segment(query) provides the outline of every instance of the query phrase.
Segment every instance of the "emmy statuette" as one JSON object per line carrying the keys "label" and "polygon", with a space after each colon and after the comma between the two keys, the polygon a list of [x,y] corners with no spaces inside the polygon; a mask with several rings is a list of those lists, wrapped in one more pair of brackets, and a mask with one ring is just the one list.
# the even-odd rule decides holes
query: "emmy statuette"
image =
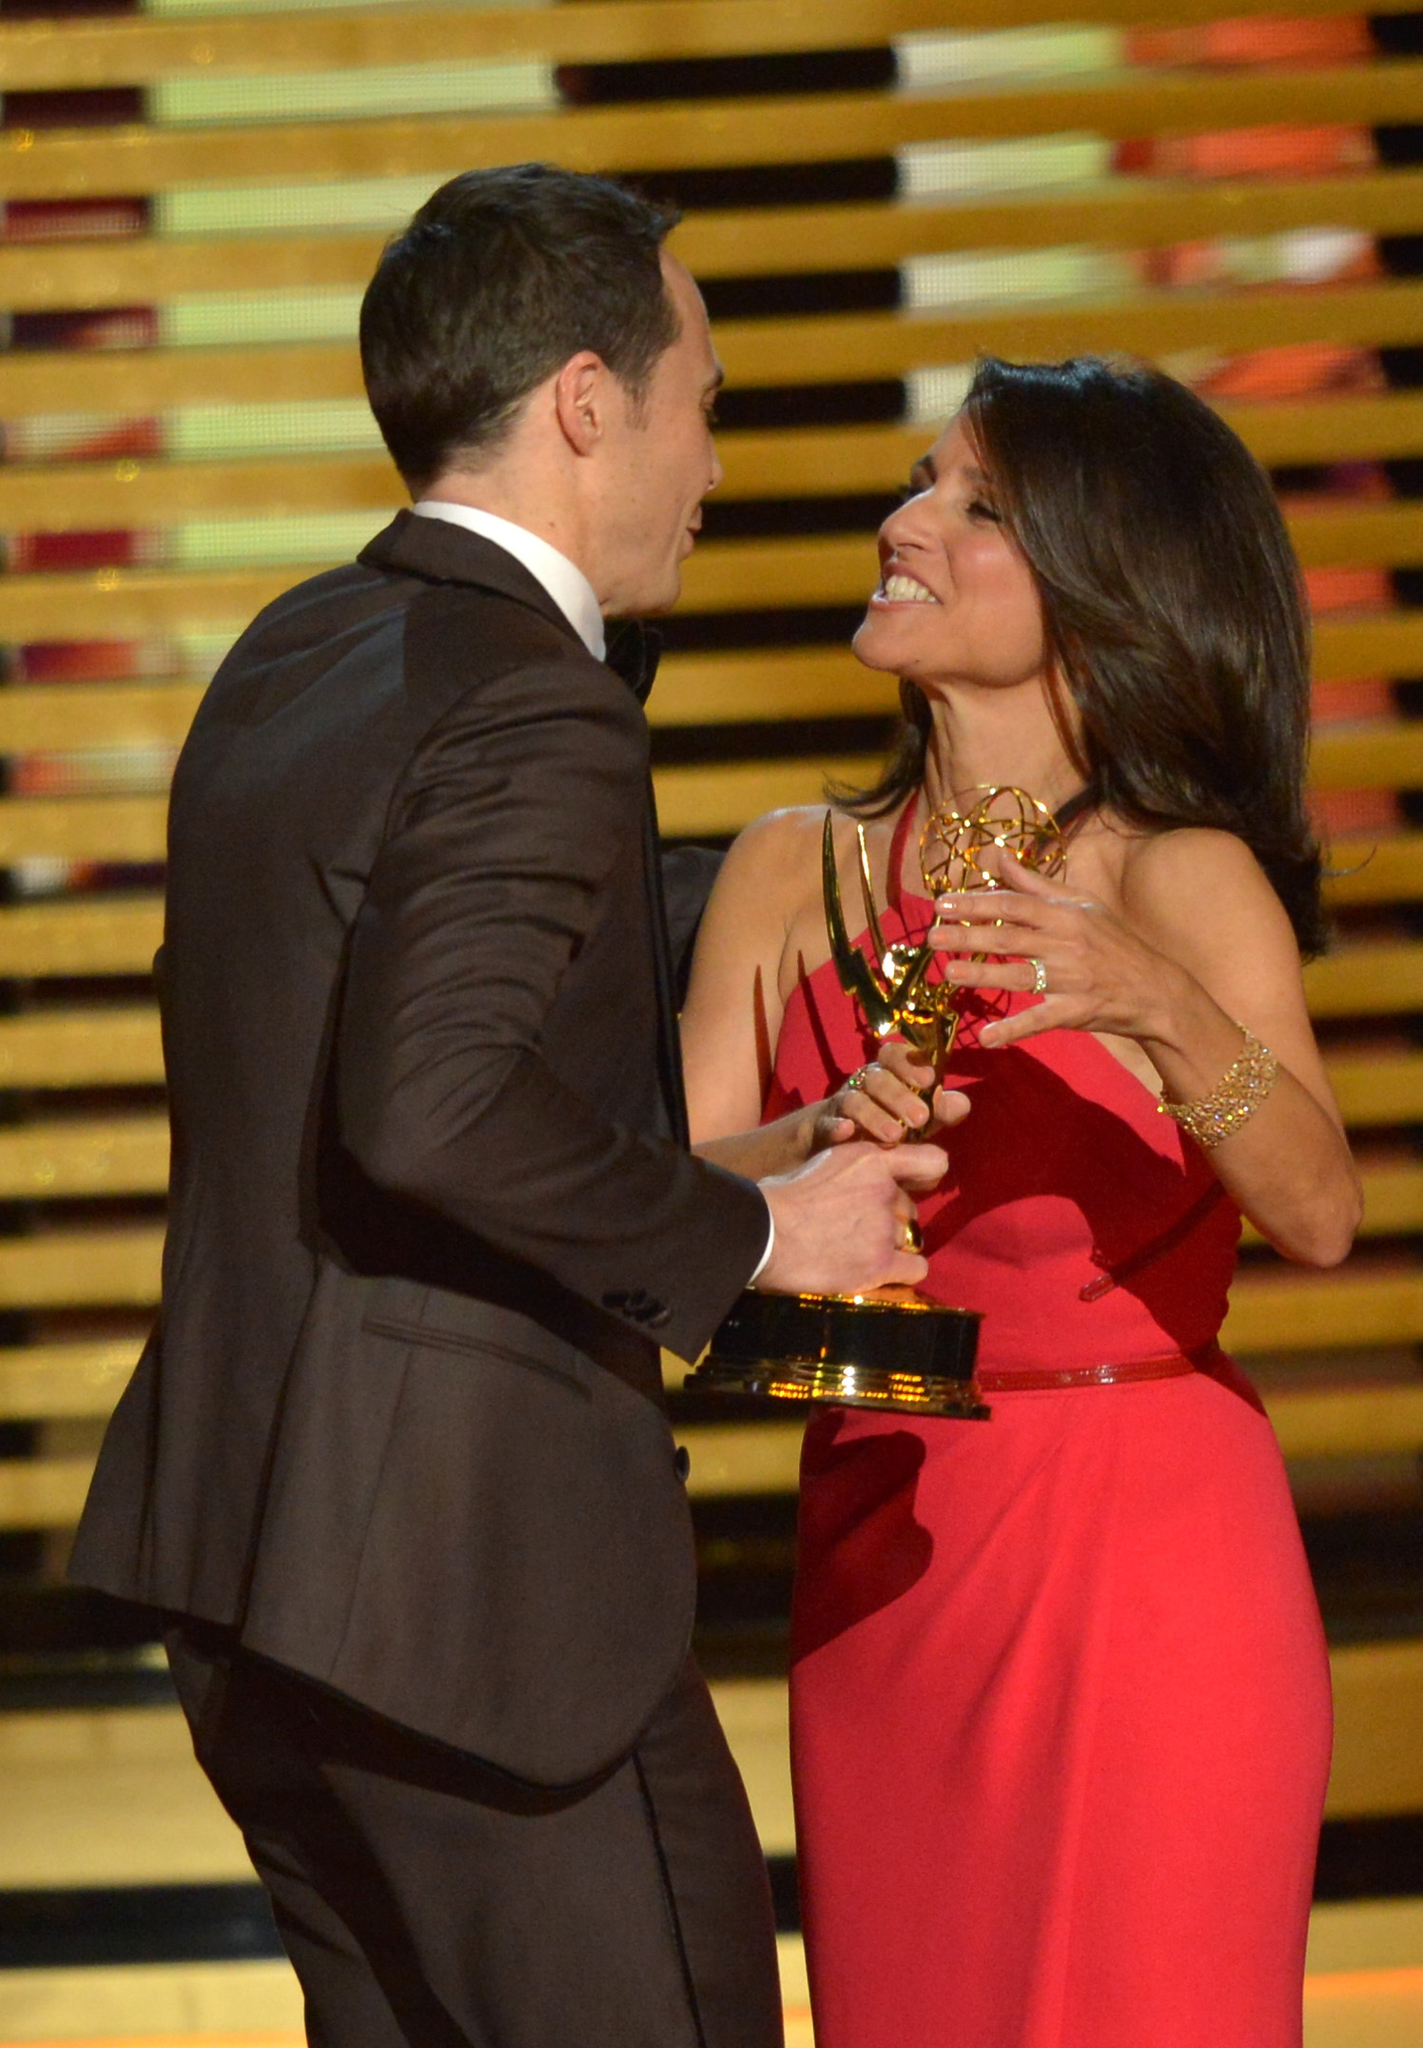
{"label": "emmy statuette", "polygon": [[[685,1382],[690,1389],[973,1419],[989,1417],[973,1375],[981,1315],[933,1301],[911,1288],[888,1287],[856,1296],[791,1295],[745,1290],[717,1331],[707,1356]],[[827,812],[822,844],[823,901],[831,952],[842,988],[854,999],[866,1029],[878,1040],[899,1034],[932,1066],[936,1079],[925,1094],[931,1099],[952,1050],[959,1020],[950,986],[927,981],[934,951],[927,942],[886,944],[876,903],[863,825],[857,825],[859,877],[873,959],[849,939],[841,899],[831,817]],[[1014,787],[994,787],[966,812],[943,808],[932,813],[920,841],[920,864],[927,894],[998,885],[980,861],[993,846],[1047,875],[1061,873],[1066,849],[1058,823],[1038,800]]]}

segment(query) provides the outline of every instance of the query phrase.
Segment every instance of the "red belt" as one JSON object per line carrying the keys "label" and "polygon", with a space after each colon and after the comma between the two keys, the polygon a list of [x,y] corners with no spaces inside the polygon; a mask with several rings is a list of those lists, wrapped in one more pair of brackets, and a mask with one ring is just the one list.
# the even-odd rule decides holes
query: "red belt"
{"label": "red belt", "polygon": [[981,1392],[996,1394],[1018,1390],[1051,1390],[1157,1380],[1187,1375],[1211,1363],[1220,1353],[1213,1342],[1190,1354],[1177,1353],[1146,1359],[1057,1370],[984,1370],[975,1374]]}

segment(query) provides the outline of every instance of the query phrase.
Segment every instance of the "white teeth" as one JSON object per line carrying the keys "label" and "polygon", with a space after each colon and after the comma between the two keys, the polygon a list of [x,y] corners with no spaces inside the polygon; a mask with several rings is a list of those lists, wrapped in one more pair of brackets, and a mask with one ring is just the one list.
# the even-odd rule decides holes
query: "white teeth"
{"label": "white teeth", "polygon": [[882,595],[888,602],[918,602],[936,604],[940,601],[915,578],[904,574],[895,574],[886,579],[882,586]]}

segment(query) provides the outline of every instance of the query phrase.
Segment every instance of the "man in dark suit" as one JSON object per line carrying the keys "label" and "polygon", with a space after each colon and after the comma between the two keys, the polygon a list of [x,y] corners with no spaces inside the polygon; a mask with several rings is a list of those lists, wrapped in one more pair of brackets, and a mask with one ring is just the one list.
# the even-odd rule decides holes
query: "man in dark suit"
{"label": "man in dark suit", "polygon": [[760,1188],[687,1151],[642,707],[652,668],[636,628],[605,657],[603,617],[667,607],[717,469],[708,413],[720,377],[696,286],[662,248],[667,218],[603,182],[528,166],[453,180],[386,252],[363,310],[362,351],[374,411],[417,502],[347,567],[293,589],[257,619],[214,679],[175,774],[161,991],[173,1126],[172,1204],[161,1321],[110,1427],[74,1558],[78,1578],[165,1612],[170,1659],[200,1759],[244,1833],[306,1992],[309,2038],[324,2048],[773,2048],[781,2028],[765,1874],[743,1793],[688,1647],[695,1588],[687,1505],[662,1402],[657,1341],[693,1360],[743,1284],[840,1289],[921,1277],[923,1261],[898,1249],[910,1186],[927,1186],[943,1155],[850,1144]]}

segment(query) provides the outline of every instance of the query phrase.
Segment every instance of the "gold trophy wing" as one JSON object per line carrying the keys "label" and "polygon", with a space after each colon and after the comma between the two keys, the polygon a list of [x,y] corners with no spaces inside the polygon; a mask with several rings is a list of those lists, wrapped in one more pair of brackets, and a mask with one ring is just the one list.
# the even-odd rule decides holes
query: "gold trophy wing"
{"label": "gold trophy wing", "polygon": [[[890,995],[860,948],[851,943],[844,919],[834,842],[833,814],[827,809],[822,836],[822,878],[825,915],[832,956],[842,989],[860,1005],[868,1028],[879,1038],[893,1030],[896,1016]],[[877,914],[872,920],[872,933],[878,928]]]}
{"label": "gold trophy wing", "polygon": [[879,1039],[903,1028],[908,1018],[918,1013],[913,1001],[932,958],[933,950],[927,942],[915,948],[886,945],[874,897],[863,825],[857,825],[858,863],[868,929],[877,957],[874,966],[849,936],[843,913],[833,832],[833,814],[827,810],[822,837],[822,878],[824,909],[832,957],[842,989],[859,1003],[868,1029]]}

